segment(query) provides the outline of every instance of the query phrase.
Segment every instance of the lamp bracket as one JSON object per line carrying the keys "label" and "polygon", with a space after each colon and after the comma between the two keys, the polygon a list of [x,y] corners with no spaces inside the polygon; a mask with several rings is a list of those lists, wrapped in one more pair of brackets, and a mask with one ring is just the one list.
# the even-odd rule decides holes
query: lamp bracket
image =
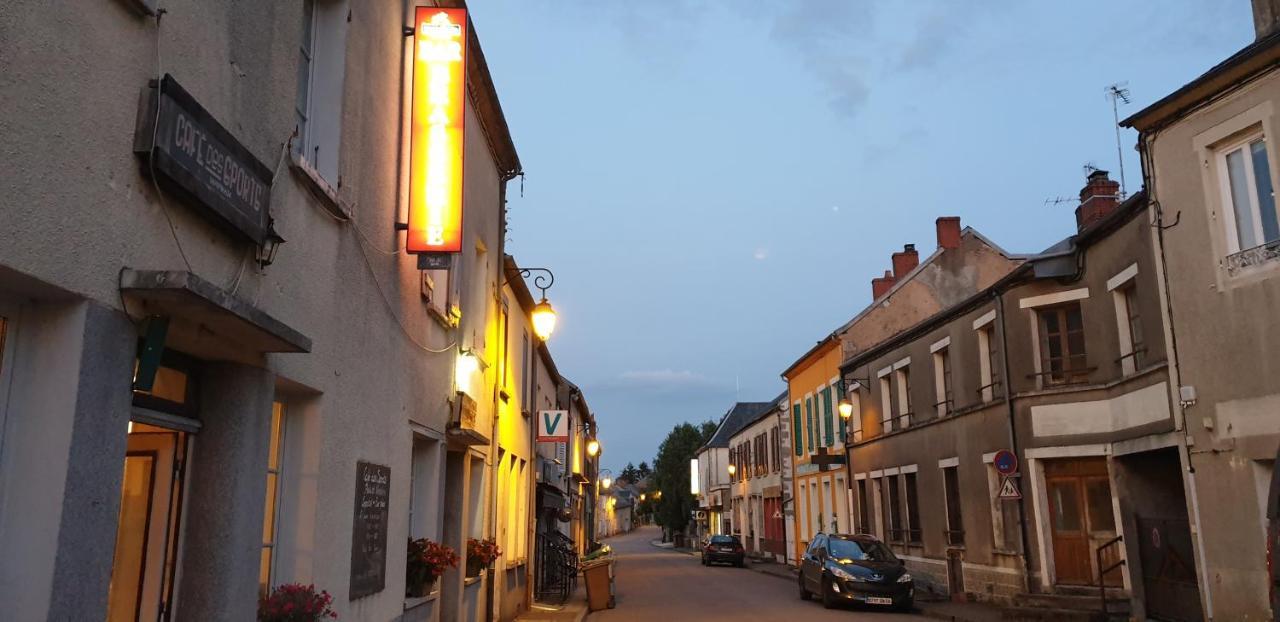
{"label": "lamp bracket", "polygon": [[533,284],[540,290],[542,299],[546,299],[546,290],[553,286],[555,278],[554,274],[551,270],[546,268],[535,267],[533,268],[518,268],[518,274],[523,278],[527,279],[536,272],[541,273],[534,277]]}

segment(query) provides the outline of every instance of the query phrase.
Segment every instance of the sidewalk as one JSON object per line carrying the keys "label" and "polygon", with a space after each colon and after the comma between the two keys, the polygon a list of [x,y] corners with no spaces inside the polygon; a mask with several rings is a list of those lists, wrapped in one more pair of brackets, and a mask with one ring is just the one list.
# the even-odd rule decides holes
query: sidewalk
{"label": "sidewalk", "polygon": [[524,613],[516,618],[517,622],[522,621],[542,621],[551,620],[565,622],[583,622],[588,612],[587,602],[584,582],[580,579],[574,592],[563,605],[535,602],[530,611]]}
{"label": "sidewalk", "polygon": [[[1002,610],[998,607],[982,603],[956,603],[946,600],[929,601],[917,600],[915,605],[921,614],[932,618],[954,622],[998,622],[1002,620]],[[797,580],[797,570],[786,564],[753,562],[748,559],[748,568],[753,571],[794,582]],[[677,549],[669,542],[665,543],[655,540],[650,542],[654,547],[667,549],[693,556],[698,556],[698,550],[685,548]]]}

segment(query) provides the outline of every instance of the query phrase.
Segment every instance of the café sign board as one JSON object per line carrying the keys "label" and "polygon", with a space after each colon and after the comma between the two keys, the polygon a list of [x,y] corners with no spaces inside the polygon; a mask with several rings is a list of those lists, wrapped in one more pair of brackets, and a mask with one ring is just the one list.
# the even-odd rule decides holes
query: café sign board
{"label": "caf\u00e9 sign board", "polygon": [[416,7],[413,36],[412,88],[408,222],[406,252],[417,254],[459,253],[462,249],[463,193],[463,147],[466,88],[467,13],[464,8]]}
{"label": "caf\u00e9 sign board", "polygon": [[167,73],[158,83],[154,81],[144,89],[135,131],[134,151],[143,159],[145,174],[153,171],[162,183],[204,209],[203,214],[228,231],[261,246],[272,236],[269,208],[272,171],[258,159]]}

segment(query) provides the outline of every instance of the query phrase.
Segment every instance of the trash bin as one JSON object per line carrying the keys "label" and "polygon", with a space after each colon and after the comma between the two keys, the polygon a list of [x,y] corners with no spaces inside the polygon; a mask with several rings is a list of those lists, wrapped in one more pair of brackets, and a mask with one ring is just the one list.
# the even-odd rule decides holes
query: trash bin
{"label": "trash bin", "polygon": [[615,607],[614,586],[614,560],[611,556],[584,563],[582,567],[587,593],[588,607],[591,612]]}

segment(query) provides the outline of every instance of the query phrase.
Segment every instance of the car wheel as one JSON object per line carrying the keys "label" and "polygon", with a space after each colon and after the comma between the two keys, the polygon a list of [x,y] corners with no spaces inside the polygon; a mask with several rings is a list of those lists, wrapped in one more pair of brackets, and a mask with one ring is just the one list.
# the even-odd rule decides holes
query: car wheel
{"label": "car wheel", "polygon": [[804,579],[802,575],[799,580],[799,591],[800,599],[805,601],[810,600],[811,595],[806,588],[804,584]]}
{"label": "car wheel", "polygon": [[830,609],[835,608],[837,603],[831,588],[831,579],[824,579],[822,583],[822,591],[821,595],[822,599],[822,603],[825,608]]}

